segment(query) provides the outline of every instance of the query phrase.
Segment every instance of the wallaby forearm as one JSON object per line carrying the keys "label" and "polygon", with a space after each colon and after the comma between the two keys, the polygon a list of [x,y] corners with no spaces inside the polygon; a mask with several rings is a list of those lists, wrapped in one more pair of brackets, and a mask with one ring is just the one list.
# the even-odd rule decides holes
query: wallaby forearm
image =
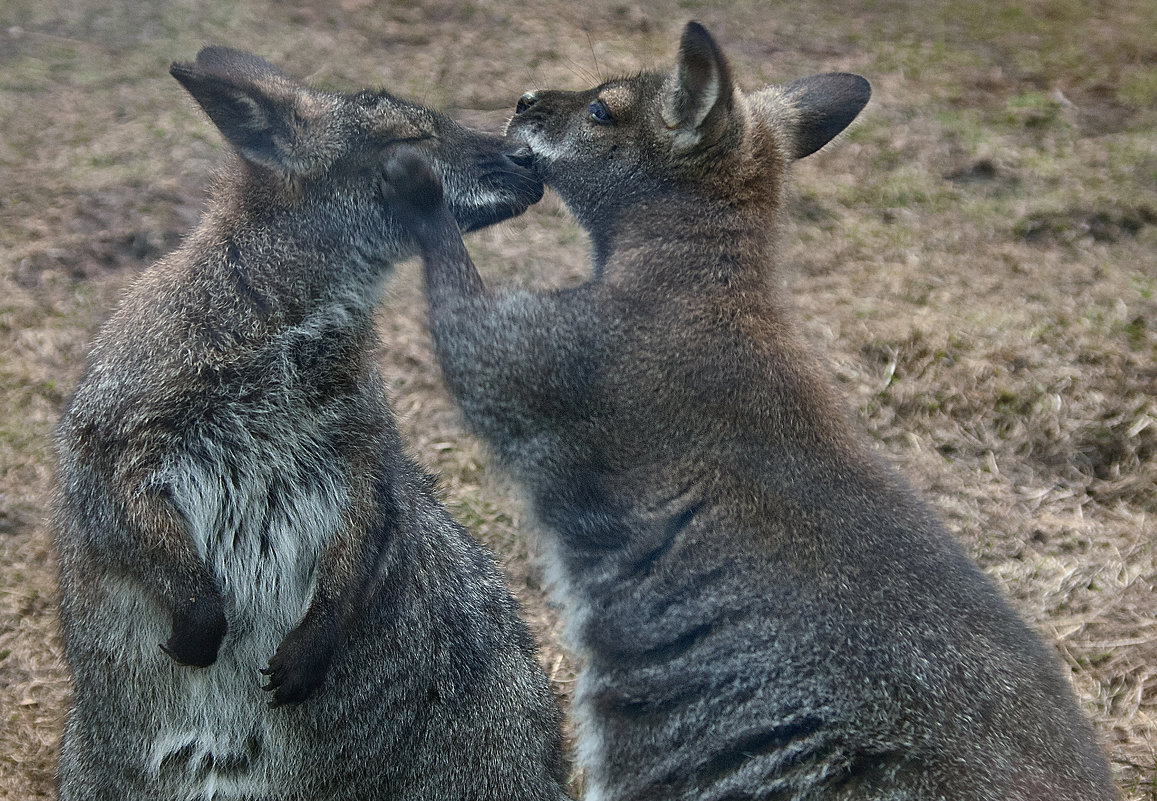
{"label": "wallaby forearm", "polygon": [[179,664],[202,667],[212,664],[227,630],[223,603],[217,582],[195,549],[186,527],[177,510],[160,490],[137,490],[128,494],[126,506],[128,529],[113,550],[124,569],[138,580],[148,592],[168,607],[172,620],[172,632],[167,642],[158,645]]}
{"label": "wallaby forearm", "polygon": [[418,241],[424,257],[426,289],[428,300],[443,302],[455,298],[472,298],[486,295],[486,288],[467,250],[456,223],[450,212],[443,207],[442,214],[432,222],[431,226]]}
{"label": "wallaby forearm", "polygon": [[285,636],[263,673],[270,678],[264,689],[274,692],[273,705],[300,703],[312,695],[323,682],[335,655],[343,646],[351,621],[361,612],[370,583],[375,580],[383,549],[391,538],[379,528],[387,526],[393,529],[397,522],[397,513],[376,516],[374,505],[380,495],[378,482],[367,481],[346,515],[346,523],[334,534],[320,560],[314,593],[303,619]]}
{"label": "wallaby forearm", "polygon": [[[491,442],[500,458],[509,463],[507,450],[514,454],[526,447],[543,447],[554,438],[552,426],[587,418],[584,402],[600,368],[600,357],[589,330],[585,330],[573,309],[552,296],[513,290],[473,296],[431,297],[430,326],[436,353],[446,387],[456,401],[471,431]],[[547,321],[540,339],[529,342],[523,334],[533,320]]]}

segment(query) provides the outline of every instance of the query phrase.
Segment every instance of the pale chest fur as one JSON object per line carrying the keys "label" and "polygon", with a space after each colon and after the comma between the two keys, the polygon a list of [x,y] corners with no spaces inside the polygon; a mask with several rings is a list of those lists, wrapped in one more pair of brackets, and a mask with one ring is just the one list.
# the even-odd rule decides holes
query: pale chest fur
{"label": "pale chest fur", "polygon": [[[226,416],[217,426],[192,435],[185,448],[165,462],[154,478],[169,487],[197,552],[218,581],[230,626],[216,663],[205,669],[181,668],[159,658],[161,671],[171,675],[163,682],[164,712],[153,717],[159,723],[142,755],[149,772],[178,799],[240,799],[270,792],[286,777],[285,767],[309,759],[295,743],[284,714],[271,713],[258,669],[265,666],[283,638],[303,616],[315,591],[317,566],[326,545],[344,518],[349,482],[319,420],[284,414],[270,416],[259,422]],[[155,641],[164,631],[162,620],[161,628],[145,636]]]}
{"label": "pale chest fur", "polygon": [[254,626],[265,631],[283,629],[281,636],[302,616],[313,594],[314,574],[320,554],[342,519],[348,492],[348,480],[313,421],[287,416],[269,421],[260,431],[238,427],[232,433],[230,447],[224,447],[209,433],[191,450],[177,455],[159,471],[158,478],[169,486],[198,554],[219,581],[230,624],[241,638]]}

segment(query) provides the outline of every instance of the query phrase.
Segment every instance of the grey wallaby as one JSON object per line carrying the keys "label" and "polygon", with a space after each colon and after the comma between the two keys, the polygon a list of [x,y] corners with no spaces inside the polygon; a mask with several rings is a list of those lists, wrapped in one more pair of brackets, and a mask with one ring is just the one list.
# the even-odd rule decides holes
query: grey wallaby
{"label": "grey wallaby", "polygon": [[489,291],[482,283],[419,155],[399,153],[387,171],[396,205],[423,251],[431,328],[446,383],[472,427],[523,485],[543,526],[548,565],[566,609],[571,638],[583,661],[574,703],[580,729],[577,753],[590,799],[1109,799],[1115,797],[1105,760],[1054,658],[897,474],[879,460],[852,427],[843,402],[795,333],[786,302],[775,289],[776,231],[789,164],[823,147],[855,118],[870,98],[869,84],[856,74],[823,74],[745,94],[734,87],[727,62],[706,29],[692,22],[683,33],[677,66],[670,74],[646,73],[579,92],[544,91],[523,95],[507,131],[548,187],[555,189],[593,240],[593,277],[582,286],[554,291]]}
{"label": "grey wallaby", "polygon": [[413,254],[383,194],[383,168],[398,142],[418,148],[437,170],[457,223],[468,230],[518,214],[542,196],[541,182],[505,156],[503,138],[464,129],[442,115],[378,91],[343,94],[311,90],[250,53],[212,46],[170,72],[195,98],[239,156],[219,175],[203,220],[179,249],[142,274],[102,330],[58,432],[59,490],[55,519],[65,655],[76,685],[58,764],[61,801],[188,799],[223,801],[428,798],[559,799],[566,776],[557,704],[535,657],[533,641],[491,557],[453,521],[437,498],[433,481],[404,454],[375,360],[374,312],[393,261]]}

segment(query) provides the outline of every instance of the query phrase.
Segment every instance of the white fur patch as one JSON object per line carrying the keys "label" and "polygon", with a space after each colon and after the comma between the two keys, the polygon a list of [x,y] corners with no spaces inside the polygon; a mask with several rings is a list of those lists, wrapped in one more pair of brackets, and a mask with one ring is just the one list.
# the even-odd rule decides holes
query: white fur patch
{"label": "white fur patch", "polygon": [[[173,678],[157,710],[161,728],[141,754],[148,772],[176,798],[191,801],[228,801],[279,796],[284,780],[309,759],[276,714],[270,714],[259,669],[267,665],[284,636],[300,621],[314,595],[319,559],[344,517],[348,491],[341,470],[309,417],[289,421],[271,412],[257,431],[230,417],[226,406],[196,447],[188,448],[158,473],[156,480],[171,488],[173,500],[185,519],[195,549],[219,581],[230,627],[214,665],[203,669],[181,668],[164,661]],[[227,452],[221,442],[232,443]]]}
{"label": "white fur patch", "polygon": [[[197,552],[219,580],[227,606],[238,621],[259,621],[263,629],[272,627],[285,633],[301,618],[313,594],[316,565],[324,546],[340,523],[346,492],[332,465],[326,465],[317,443],[288,423],[278,435],[276,450],[267,443],[252,441],[248,447],[224,454],[212,435],[201,443],[202,452],[212,455],[208,463],[185,459],[166,468],[164,478],[185,518]],[[250,432],[234,431],[233,436],[248,436]]]}
{"label": "white fur patch", "polygon": [[184,732],[168,731],[155,738],[148,756],[150,774],[159,778],[163,770],[172,772],[180,787],[177,797],[183,801],[214,801],[264,795],[268,790],[261,778],[250,769],[235,775],[219,772],[216,767],[218,763],[228,760],[235,751],[234,744],[219,732],[204,730]]}
{"label": "white fur patch", "polygon": [[575,760],[584,770],[584,788],[583,801],[604,801],[607,797],[602,775],[605,763],[605,749],[600,726],[591,713],[591,707],[587,700],[591,679],[585,665],[581,664],[582,656],[582,631],[591,617],[590,607],[583,593],[575,591],[561,556],[561,548],[557,535],[552,532],[537,537],[542,550],[540,560],[547,589],[554,602],[564,608],[562,639],[569,649],[579,658],[578,675],[572,709],[572,714],[576,727]]}
{"label": "white fur patch", "polygon": [[556,144],[536,131],[528,130],[519,134],[533,152],[536,158],[548,161],[558,161],[566,158],[569,153],[573,152],[564,143]]}
{"label": "white fur patch", "polygon": [[595,720],[587,699],[590,681],[589,675],[585,669],[580,669],[576,686],[572,713],[576,726],[575,761],[584,768],[584,801],[602,801],[607,798],[603,775],[605,768],[605,749],[599,722]]}

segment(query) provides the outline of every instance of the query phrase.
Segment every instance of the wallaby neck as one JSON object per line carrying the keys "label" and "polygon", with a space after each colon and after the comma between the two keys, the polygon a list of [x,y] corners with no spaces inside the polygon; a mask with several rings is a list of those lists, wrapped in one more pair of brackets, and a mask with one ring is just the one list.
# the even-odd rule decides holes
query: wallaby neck
{"label": "wallaby neck", "polygon": [[336,305],[353,318],[369,318],[379,304],[385,280],[392,266],[387,259],[377,254],[361,252],[354,244],[327,237],[324,231],[301,225],[290,216],[215,227],[212,231],[213,246],[203,251],[202,259],[223,289],[235,295],[239,303],[273,325],[296,325],[318,314],[330,314]]}
{"label": "wallaby neck", "polygon": [[682,202],[679,198],[662,198],[655,201],[642,202],[622,211],[613,223],[591,231],[595,275],[610,283],[670,285],[673,280],[684,286],[728,288],[747,292],[761,289],[773,275],[775,264],[775,232],[771,214],[762,208],[730,207],[726,205]]}

